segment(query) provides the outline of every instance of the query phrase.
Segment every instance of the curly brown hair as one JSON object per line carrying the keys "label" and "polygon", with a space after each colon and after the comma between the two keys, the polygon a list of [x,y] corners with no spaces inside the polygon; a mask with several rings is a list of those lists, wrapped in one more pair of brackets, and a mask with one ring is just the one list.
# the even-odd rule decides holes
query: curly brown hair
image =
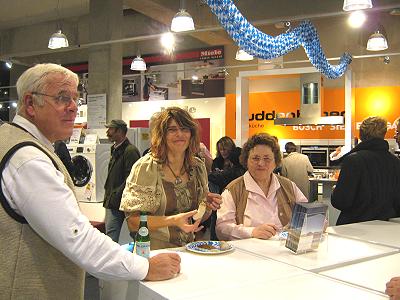
{"label": "curly brown hair", "polygon": [[160,112],[152,122],[151,137],[151,154],[156,160],[163,164],[167,163],[167,147],[166,138],[168,125],[173,118],[180,127],[185,127],[189,128],[191,132],[191,136],[188,148],[186,149],[185,154],[184,164],[187,171],[195,164],[195,154],[199,152],[200,137],[199,134],[199,126],[197,121],[185,110],[178,107],[169,107]]}
{"label": "curly brown hair", "polygon": [[249,153],[251,149],[258,145],[265,145],[271,148],[272,151],[274,155],[275,164],[278,166],[281,162],[281,155],[279,143],[277,142],[276,138],[272,136],[267,133],[260,133],[254,135],[248,139],[246,143],[243,146],[242,151],[240,157],[240,162],[246,169],[247,167],[247,162],[249,157]]}

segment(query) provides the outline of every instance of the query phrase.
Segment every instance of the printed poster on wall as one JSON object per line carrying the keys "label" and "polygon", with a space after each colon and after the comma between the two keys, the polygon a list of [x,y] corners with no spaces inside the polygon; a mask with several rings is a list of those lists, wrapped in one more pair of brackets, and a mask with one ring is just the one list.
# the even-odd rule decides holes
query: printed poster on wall
{"label": "printed poster on wall", "polygon": [[104,128],[104,126],[106,123],[106,94],[96,94],[92,95],[88,95],[87,98],[87,125],[88,129],[100,128]]}

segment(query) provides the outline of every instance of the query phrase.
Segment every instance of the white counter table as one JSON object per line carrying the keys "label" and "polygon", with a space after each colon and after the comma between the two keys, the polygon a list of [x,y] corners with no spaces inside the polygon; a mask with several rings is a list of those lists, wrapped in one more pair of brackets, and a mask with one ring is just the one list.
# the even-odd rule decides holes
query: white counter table
{"label": "white counter table", "polygon": [[[188,299],[192,297],[207,299],[214,299],[209,295],[219,294],[219,291],[229,291],[239,287],[245,289],[253,282],[257,282],[261,280],[264,282],[277,281],[285,281],[288,276],[298,275],[307,273],[304,270],[272,260],[253,255],[254,254],[244,252],[236,248],[233,252],[217,255],[210,255],[198,254],[187,252],[180,252],[181,260],[181,273],[177,277],[167,281],[151,282],[141,282],[139,289],[139,300],[152,299]],[[230,296],[229,299],[235,299]]]}
{"label": "white counter table", "polygon": [[342,266],[359,261],[370,259],[386,255],[397,253],[397,249],[385,246],[372,244],[366,242],[355,240],[333,235],[326,235],[323,241],[320,245],[317,251],[300,254],[295,254],[285,247],[283,243],[276,239],[268,240],[253,239],[240,240],[231,242],[236,248],[264,257],[269,258],[310,271],[316,272]]}
{"label": "white counter table", "polygon": [[367,221],[369,222],[356,223],[330,227],[327,230],[327,232],[340,236],[358,240],[368,241],[374,243],[393,247],[400,248],[400,224],[398,223],[382,221]]}
{"label": "white counter table", "polygon": [[336,300],[340,299],[347,300],[362,300],[385,299],[390,299],[386,296],[369,290],[354,286],[311,273],[289,276],[283,280],[275,280],[269,281],[261,278],[257,281],[251,282],[243,286],[240,285],[230,289],[220,289],[216,292],[210,293],[200,296],[187,297],[187,299],[196,300],[211,299],[209,300],[236,299],[241,300],[250,299],[254,300],[261,299],[286,300],[292,299],[301,300]]}
{"label": "white counter table", "polygon": [[320,273],[321,274],[367,288],[384,293],[386,287],[386,283],[393,277],[400,276],[400,253],[391,255],[375,259],[338,268]]}
{"label": "white counter table", "polygon": [[[394,276],[399,276],[400,252],[397,242],[397,236],[392,241],[387,237],[379,242],[385,242],[385,245],[368,242],[353,238],[356,233],[359,237],[374,240],[385,235],[386,230],[393,233],[400,228],[400,224],[384,222],[367,222],[346,227],[352,229],[344,231],[344,226],[331,227],[327,231],[336,233],[327,236],[320,246],[319,250],[302,254],[294,254],[277,239],[266,240],[250,239],[229,242],[236,247],[234,251],[218,255],[192,253],[185,250],[178,251],[181,257],[181,273],[176,277],[168,281],[150,282],[103,282],[102,299],[122,300],[133,299],[147,300],[176,299],[271,299],[278,300],[295,299],[299,300],[340,299],[364,300],[375,299],[389,299],[384,293],[384,284]],[[338,235],[347,234],[349,238]]]}

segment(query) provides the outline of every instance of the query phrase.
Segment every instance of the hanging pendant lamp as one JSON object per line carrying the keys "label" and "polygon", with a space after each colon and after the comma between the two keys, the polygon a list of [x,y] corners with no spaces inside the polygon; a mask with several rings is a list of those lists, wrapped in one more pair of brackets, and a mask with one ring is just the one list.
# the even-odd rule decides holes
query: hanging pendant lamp
{"label": "hanging pendant lamp", "polygon": [[379,51],[386,50],[388,47],[387,38],[386,40],[385,36],[378,31],[377,31],[371,35],[368,40],[367,45],[367,50],[372,51]]}
{"label": "hanging pendant lamp", "polygon": [[133,59],[131,65],[130,69],[132,70],[139,71],[145,71],[147,68],[146,64],[143,58],[139,57],[141,56],[139,54],[137,57]]}
{"label": "hanging pendant lamp", "polygon": [[65,34],[63,34],[61,30],[58,30],[58,31],[51,35],[50,40],[49,38],[48,48],[51,49],[57,49],[70,46],[67,38]]}
{"label": "hanging pendant lamp", "polygon": [[193,18],[191,16],[185,9],[181,8],[177,14],[174,17],[171,23],[171,31],[176,32],[180,32],[195,30]]}
{"label": "hanging pendant lamp", "polygon": [[236,53],[235,59],[241,61],[249,61],[254,59],[253,55],[252,55],[241,49],[238,49]]}
{"label": "hanging pendant lamp", "polygon": [[349,11],[366,9],[371,8],[373,7],[372,2],[371,0],[344,0],[343,9],[345,11]]}

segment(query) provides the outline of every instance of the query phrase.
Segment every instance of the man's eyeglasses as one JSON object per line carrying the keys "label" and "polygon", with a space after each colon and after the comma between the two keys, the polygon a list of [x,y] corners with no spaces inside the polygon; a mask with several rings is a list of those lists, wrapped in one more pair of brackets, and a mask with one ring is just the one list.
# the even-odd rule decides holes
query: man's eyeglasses
{"label": "man's eyeglasses", "polygon": [[190,128],[186,127],[182,127],[172,126],[173,127],[168,127],[167,129],[167,133],[170,134],[177,134],[179,130],[180,131],[183,133],[189,133],[191,132]]}
{"label": "man's eyeglasses", "polygon": [[33,95],[37,95],[50,97],[50,98],[54,99],[57,104],[61,104],[67,107],[71,105],[72,101],[76,103],[74,104],[77,104],[79,100],[79,97],[77,96],[72,97],[74,96],[61,95],[57,95],[55,96],[37,92],[32,92]]}
{"label": "man's eyeglasses", "polygon": [[271,162],[275,159],[268,157],[264,157],[264,158],[257,156],[252,156],[254,157],[250,157],[250,159],[252,162],[257,164],[261,162],[261,161],[266,164],[272,163]]}

